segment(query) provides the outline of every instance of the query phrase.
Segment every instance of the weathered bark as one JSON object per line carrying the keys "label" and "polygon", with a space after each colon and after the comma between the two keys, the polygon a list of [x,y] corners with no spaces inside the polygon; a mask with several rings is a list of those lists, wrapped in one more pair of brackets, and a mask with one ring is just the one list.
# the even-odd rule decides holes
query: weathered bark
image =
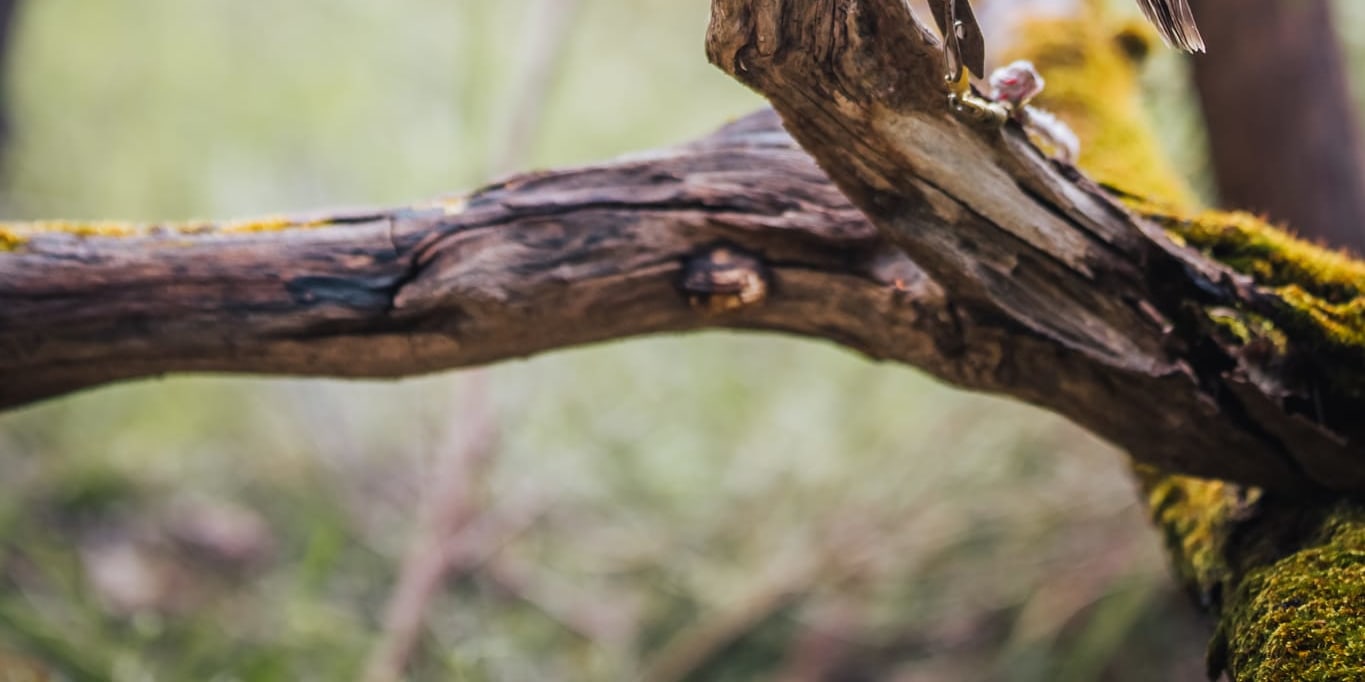
{"label": "weathered bark", "polygon": [[[921,208],[925,232],[948,227],[933,211],[948,208],[965,229],[937,252],[958,257],[985,278],[950,295],[866,225],[790,140],[759,118],[691,147],[591,168],[520,177],[443,205],[286,221],[210,226],[10,226],[18,250],[0,255],[0,404],[11,406],[110,381],[174,372],[207,371],[383,377],[496,361],[560,347],[647,333],[714,327],[769,329],[831,339],[875,357],[906,361],[964,387],[1007,393],[1059,412],[1131,449],[1142,462],[1293,491],[1360,486],[1345,445],[1303,470],[1285,452],[1322,453],[1310,439],[1288,444],[1273,435],[1276,419],[1317,436],[1311,424],[1258,400],[1257,410],[1274,410],[1261,422],[1200,386],[1193,372],[1163,354],[1161,323],[1147,320],[1162,303],[1137,289],[1108,300],[1096,293],[1067,301],[1087,279],[1026,249],[1022,239],[971,245],[972,232],[990,228],[980,215],[930,195]],[[1133,285],[1132,265],[1098,251],[1094,263],[1074,262],[1099,280]],[[729,291],[709,308],[737,308],[717,315],[687,304],[688,288]],[[715,274],[702,267],[721,245],[756,256],[753,264],[734,257]],[[1124,339],[1105,314],[1152,336]],[[1132,218],[1106,205],[1099,217],[1112,227]],[[1036,204],[1018,207],[1034,218],[1061,221]],[[979,148],[967,161],[989,170]],[[1214,268],[1191,253],[1189,268]],[[1096,269],[1105,263],[1127,271],[1113,275]],[[116,239],[71,233],[123,233]],[[994,305],[992,287],[1010,309]],[[1230,295],[1218,284],[1205,283],[1220,296]],[[1092,208],[1104,198],[1088,193]],[[764,292],[765,305],[749,305]]]}
{"label": "weathered bark", "polygon": [[[11,406],[110,381],[182,371],[394,376],[498,360],[575,344],[646,333],[718,327],[773,330],[830,339],[873,356],[912,363],[958,385],[1014,395],[1062,413],[1127,447],[1137,459],[1296,493],[1361,489],[1358,435],[1342,416],[1358,405],[1334,385],[1317,381],[1313,348],[1269,365],[1210,334],[1200,313],[1212,307],[1281,314],[1287,305],[1274,292],[1182,248],[1065,167],[1047,164],[1013,127],[1003,131],[968,127],[944,110],[930,37],[914,26],[896,0],[826,3],[785,10],[718,0],[712,52],[769,93],[802,139],[891,239],[865,221],[766,113],[751,117],[698,144],[593,167],[516,177],[463,199],[404,209],[221,225],[142,226],[57,224],[0,226],[0,405]],[[1223,616],[1212,662],[1249,680],[1287,640],[1351,643],[1341,632],[1357,628],[1363,516],[1355,502],[1268,495],[1236,485],[1160,476],[1143,469],[1157,523],[1166,531],[1183,579]],[[1329,632],[1296,622],[1285,633],[1266,630],[1287,612],[1347,614]],[[1296,390],[1312,387],[1315,410],[1305,410]],[[1338,433],[1327,445],[1319,418]]]}
{"label": "weathered bark", "polygon": [[1256,211],[1293,226],[1299,233],[1365,254],[1365,152],[1357,125],[1358,118],[1349,89],[1347,70],[1334,25],[1330,0],[1198,0],[1192,4],[1210,48],[1208,53],[1192,60],[1193,75],[1206,121],[1212,162],[1221,201],[1225,205]]}
{"label": "weathered bark", "polygon": [[[1224,671],[1238,679],[1345,679],[1359,673],[1365,658],[1365,601],[1365,513],[1358,502],[1324,496],[1316,499],[1291,499],[1242,486],[1171,475],[1138,465],[1154,521],[1163,532],[1182,581],[1220,620],[1207,660],[1211,678]],[[1057,38],[1057,34],[1084,35],[1090,30],[1083,23],[1043,26],[1049,40],[1036,40],[1023,56],[1045,61],[1045,74],[1066,72],[1067,86],[1055,103],[1080,116],[1080,123],[1111,145],[1134,147],[1132,121],[1114,121],[1122,112],[1110,79],[1103,80],[1102,95],[1085,94],[1085,79],[1076,82],[1078,63],[1103,56],[1076,50],[1086,38]],[[868,141],[863,121],[838,120],[843,115],[864,113],[844,90],[833,97],[840,104],[834,113],[822,95],[830,92],[799,81],[775,86],[770,95],[780,108],[784,91],[797,100],[787,118],[792,126],[809,125],[819,131],[812,139],[818,156],[835,177],[846,171],[844,187],[867,180],[868,166],[843,165],[836,150],[820,156],[821,134],[838,135],[839,124],[860,135],[869,147],[895,146],[904,136]],[[781,53],[781,75],[833,76],[839,83],[860,82],[840,69],[851,62],[811,65],[783,50],[778,37],[785,18],[756,12],[756,26],[743,26],[767,53]],[[861,29],[842,34],[836,22],[825,23],[807,34],[857,41],[877,39],[857,15],[869,5],[894,12],[889,3],[865,3],[840,18]],[[743,59],[745,77],[760,82],[771,77],[746,54]],[[1140,186],[1161,186],[1146,173],[1117,173],[1119,180],[1136,180]],[[921,260],[912,240],[894,234],[916,260]],[[898,229],[893,220],[886,220],[884,205],[882,228]],[[916,228],[928,232],[937,225],[929,220]],[[878,218],[878,206],[870,202],[872,218]],[[1109,63],[1101,74],[1115,75]]]}
{"label": "weathered bark", "polygon": [[[1070,169],[1048,162],[1027,142],[1020,128],[974,125],[948,111],[937,42],[898,0],[791,4],[730,0],[714,1],[708,47],[712,61],[770,99],[793,135],[862,211],[936,281],[952,292],[959,315],[1028,339],[1026,347],[987,368],[1011,394],[1054,407],[1125,447],[1138,459],[1164,468],[1290,490],[1306,479],[1333,489],[1360,489],[1365,472],[1360,453],[1359,403],[1338,393],[1321,402],[1334,407],[1313,414],[1280,392],[1286,386],[1308,386],[1308,392],[1322,397],[1331,366],[1298,365],[1283,382],[1251,380],[1267,371],[1218,340],[1196,311],[1216,307],[1274,313],[1284,302],[1194,253],[1175,246],[1161,231],[1126,211]],[[1221,453],[1239,460],[1234,466],[1211,465]]]}
{"label": "weathered bark", "polygon": [[[936,363],[933,337],[916,328],[939,333],[945,300],[906,258],[882,241],[779,128],[770,113],[746,120],[697,145],[588,168],[518,176],[463,198],[402,209],[217,225],[138,226],[53,224],[0,226],[17,248],[0,258],[0,405],[10,407],[100,383],[172,372],[213,371],[368,377],[392,377],[506,359],[567,346],[640,334],[721,326],[773,329],[837,340],[867,353],[935,365],[950,379],[959,373],[950,363]],[[703,264],[746,252],[763,254],[754,271],[769,282],[766,305],[738,305],[724,315],[705,312],[731,299],[724,293],[709,301]]]}
{"label": "weathered bark", "polygon": [[[1311,358],[1278,367],[1280,378],[1212,336],[1197,311],[1210,305],[1275,313],[1283,303],[1220,265],[1173,245],[1160,230],[1131,215],[1069,169],[1051,165],[1014,129],[974,129],[946,111],[933,42],[896,0],[853,3],[837,18],[823,2],[798,10],[750,10],[737,0],[716,3],[711,56],[767,92],[846,192],[951,296],[905,297],[887,282],[927,288],[928,278],[864,227],[803,156],[771,133],[732,134],[700,146],[594,168],[518,178],[452,204],[311,219],[311,230],[270,223],[214,228],[10,227],[22,247],[0,259],[0,405],[14,405],[113,380],[185,371],[392,376],[492,361],[564,346],[644,333],[717,326],[774,329],[838,340],[873,356],[906,360],[963,386],[1010,394],[1069,416],[1157,467],[1298,492],[1365,489],[1352,402],[1328,393]],[[755,268],[773,279],[769,303],[710,318],[686,306],[677,284],[687,263],[722,241],[761,256]],[[70,232],[131,232],[120,239],[80,238]],[[838,285],[851,275],[872,279],[873,289]],[[1304,385],[1319,401],[1297,399]]]}

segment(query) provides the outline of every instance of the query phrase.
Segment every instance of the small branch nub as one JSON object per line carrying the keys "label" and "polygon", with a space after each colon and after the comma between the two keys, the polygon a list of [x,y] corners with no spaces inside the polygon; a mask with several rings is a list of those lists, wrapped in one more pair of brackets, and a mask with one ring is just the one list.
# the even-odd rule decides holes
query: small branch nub
{"label": "small branch nub", "polygon": [[766,299],[769,289],[770,274],[759,258],[728,246],[717,246],[710,248],[687,259],[680,288],[693,309],[709,314],[719,314],[734,311],[761,303]]}

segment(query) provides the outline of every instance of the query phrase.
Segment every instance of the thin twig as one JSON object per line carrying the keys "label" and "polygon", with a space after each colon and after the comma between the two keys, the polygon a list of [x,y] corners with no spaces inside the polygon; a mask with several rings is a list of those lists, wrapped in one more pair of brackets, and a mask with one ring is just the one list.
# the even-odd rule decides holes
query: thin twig
{"label": "thin twig", "polygon": [[[401,677],[418,643],[426,616],[426,607],[452,573],[474,570],[495,553],[511,532],[489,532],[484,520],[506,531],[480,507],[475,494],[475,484],[484,479],[496,447],[496,417],[491,409],[487,386],[487,369],[470,373],[458,424],[464,428],[451,428],[439,453],[449,453],[438,462],[433,484],[427,491],[427,519],[407,555],[385,612],[384,635],[366,666],[366,682],[397,682]],[[564,50],[578,0],[541,0],[531,13],[532,23],[528,32],[528,70],[522,82],[520,101],[505,140],[494,157],[493,167],[499,175],[524,164],[541,121],[544,102],[558,72],[554,68]],[[515,522],[513,528],[524,529],[530,522]]]}
{"label": "thin twig", "polygon": [[882,545],[869,528],[842,527],[836,532],[819,533],[818,539],[794,554],[785,553],[772,559],[764,577],[742,598],[735,601],[673,638],[645,665],[643,678],[655,682],[673,682],[687,678],[703,668],[733,644],[781,611],[805,601],[818,585],[835,585],[854,578],[865,570]]}
{"label": "thin twig", "polygon": [[527,62],[510,125],[491,166],[494,175],[500,176],[521,169],[528,162],[534,142],[541,127],[546,101],[556,82],[566,49],[568,36],[581,0],[539,0],[530,12],[531,24],[527,32]]}
{"label": "thin twig", "polygon": [[426,616],[426,606],[440,589],[451,569],[451,556],[473,553],[466,551],[452,551],[450,539],[461,536],[461,531],[482,513],[475,486],[484,479],[496,449],[496,418],[489,404],[485,369],[470,375],[457,415],[439,451],[446,454],[437,459],[431,485],[426,487],[423,521],[401,567],[399,577],[385,609],[383,636],[367,662],[364,679],[370,682],[395,682],[400,679],[418,643]]}
{"label": "thin twig", "polygon": [[638,604],[619,595],[587,594],[583,589],[546,581],[534,564],[504,553],[492,557],[484,574],[498,587],[541,613],[561,626],[606,651],[622,651],[638,631]]}

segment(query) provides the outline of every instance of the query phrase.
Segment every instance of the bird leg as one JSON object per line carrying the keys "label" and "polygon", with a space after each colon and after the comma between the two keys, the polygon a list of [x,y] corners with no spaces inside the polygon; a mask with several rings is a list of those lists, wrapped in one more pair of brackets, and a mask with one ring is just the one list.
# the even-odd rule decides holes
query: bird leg
{"label": "bird leg", "polygon": [[976,94],[971,87],[970,77],[972,73],[981,76],[984,70],[984,37],[967,0],[930,0],[932,13],[941,33],[949,107],[955,113],[975,122],[997,126],[1003,124],[1009,113],[1006,109]]}

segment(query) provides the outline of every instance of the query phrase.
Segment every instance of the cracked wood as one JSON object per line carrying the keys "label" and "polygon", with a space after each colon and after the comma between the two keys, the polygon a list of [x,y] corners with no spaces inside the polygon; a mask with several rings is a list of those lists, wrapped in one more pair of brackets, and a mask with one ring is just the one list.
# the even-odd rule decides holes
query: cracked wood
{"label": "cracked wood", "polygon": [[[694,144],[590,167],[518,176],[456,200],[391,210],[334,214],[235,226],[149,227],[120,236],[81,236],[68,231],[35,231],[13,252],[0,252],[0,407],[12,407],[110,382],[183,371],[355,377],[396,377],[510,359],[564,347],[644,334],[718,328],[765,330],[830,340],[869,356],[912,364],[958,386],[1010,395],[1062,414],[1129,450],[1136,459],[1180,471],[1295,491],[1364,487],[1356,477],[1330,477],[1334,452],[1318,467],[1303,467],[1289,456],[1272,423],[1289,417],[1253,394],[1248,402],[1267,412],[1233,412],[1232,393],[1214,398],[1189,372],[1165,370],[1168,356],[1150,366],[1089,348],[1077,350],[1070,340],[1102,328],[1066,320],[1034,327],[1012,316],[1022,307],[1041,319],[1060,314],[1041,293],[1035,304],[1001,289],[1037,280],[1029,266],[1066,274],[1059,258],[1012,259],[1007,249],[1023,249],[1023,238],[969,247],[968,239],[991,226],[979,213],[959,209],[951,215],[965,228],[956,235],[936,211],[961,205],[940,189],[896,204],[909,211],[900,224],[923,233],[940,230],[941,250],[984,281],[965,286],[940,259],[928,258],[954,285],[946,287],[871,226],[781,129],[772,113],[763,111]],[[753,264],[760,288],[743,272],[729,272],[710,288],[689,288],[690,268],[715,256],[717,246]],[[1133,345],[1159,354],[1167,340],[1155,339]],[[1014,297],[1010,306],[996,306],[991,293]],[[1129,320],[1146,334],[1150,314]],[[738,297],[712,306],[708,296]],[[992,273],[992,262],[1014,264]]]}
{"label": "cracked wood", "polygon": [[1121,445],[1141,461],[1169,470],[1231,479],[1286,491],[1308,492],[1316,488],[1365,490],[1365,463],[1359,443],[1365,433],[1353,418],[1324,424],[1322,414],[1299,411],[1273,389],[1253,384],[1257,372],[1214,339],[1202,310],[1215,305],[1254,310],[1281,304],[1256,290],[1247,279],[1171,242],[1161,230],[1125,210],[1075,169],[1049,160],[1032,147],[1019,126],[984,127],[953,115],[947,104],[942,55],[937,38],[919,23],[903,0],[850,0],[792,3],[763,0],[713,0],[707,47],[712,62],[769,99],[794,137],[880,230],[950,293],[957,306],[1031,341],[1038,353],[1002,359],[1001,366],[1022,375],[1008,381],[1048,393],[1048,402]]}

